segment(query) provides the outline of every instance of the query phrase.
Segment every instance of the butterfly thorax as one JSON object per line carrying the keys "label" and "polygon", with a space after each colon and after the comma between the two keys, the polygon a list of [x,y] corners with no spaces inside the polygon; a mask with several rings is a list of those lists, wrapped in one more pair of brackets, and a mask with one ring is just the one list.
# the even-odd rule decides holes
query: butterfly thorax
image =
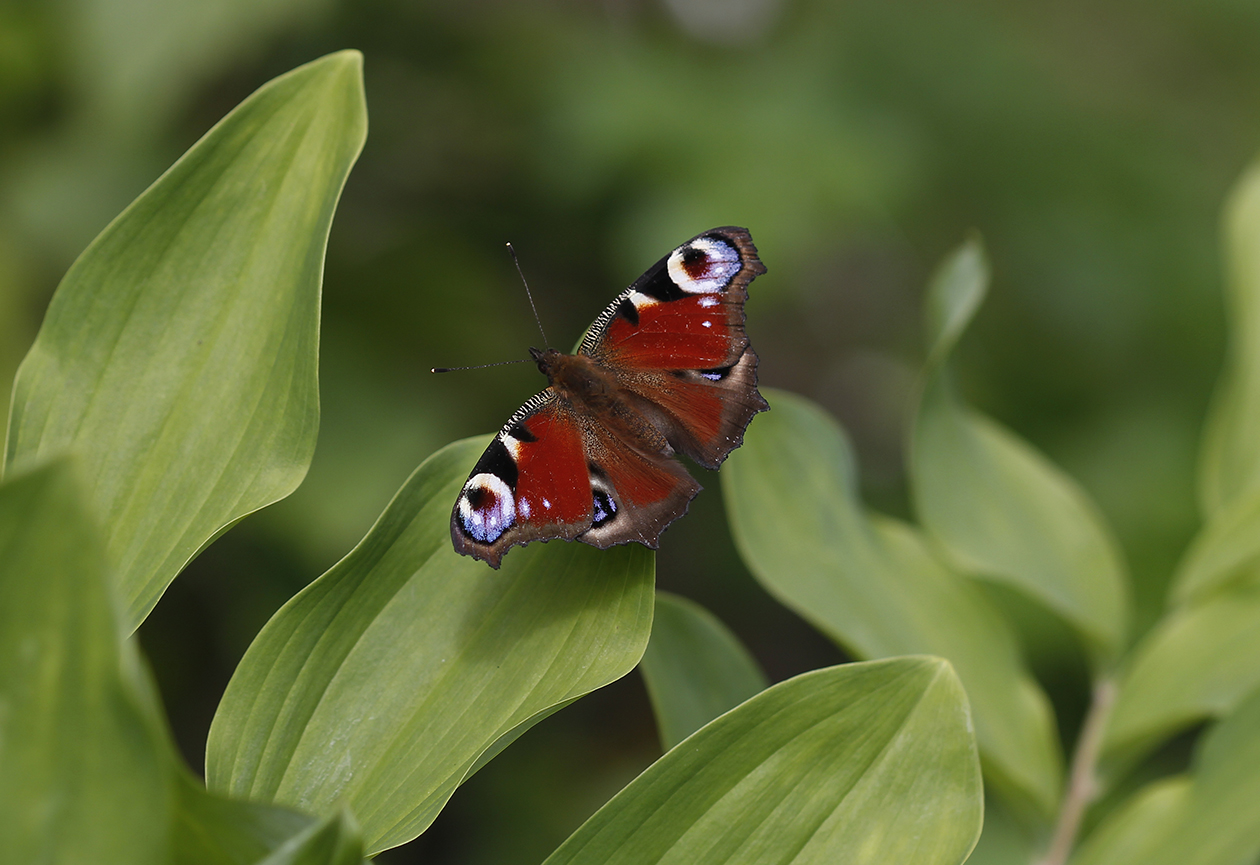
{"label": "butterfly thorax", "polygon": [[584,410],[587,415],[598,419],[603,425],[614,430],[637,449],[647,453],[668,451],[668,446],[665,437],[643,414],[637,400],[620,387],[613,372],[604,368],[591,358],[580,354],[567,354],[551,348],[544,351],[530,348],[531,355],[560,398]]}

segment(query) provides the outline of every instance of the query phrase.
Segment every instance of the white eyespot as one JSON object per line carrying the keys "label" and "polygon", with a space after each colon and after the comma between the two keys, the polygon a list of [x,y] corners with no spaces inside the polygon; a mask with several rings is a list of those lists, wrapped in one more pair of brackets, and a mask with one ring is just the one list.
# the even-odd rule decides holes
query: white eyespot
{"label": "white eyespot", "polygon": [[708,308],[715,306],[720,302],[716,296],[712,295],[707,295],[700,298],[698,302],[701,307]]}
{"label": "white eyespot", "polygon": [[545,509],[549,509],[551,508],[551,504],[549,500],[545,498],[543,500],[543,504]]}
{"label": "white eyespot", "polygon": [[712,322],[707,320],[702,322],[702,326],[706,328],[711,328],[712,324]]}
{"label": "white eyespot", "polygon": [[523,519],[529,519],[531,508],[528,499],[522,499],[519,504],[519,511]]}
{"label": "white eyespot", "polygon": [[459,520],[465,532],[474,539],[486,543],[494,543],[515,521],[515,503],[512,491],[502,479],[491,473],[480,473],[469,479],[461,493],[458,504]]}
{"label": "white eyespot", "polygon": [[696,294],[709,294],[722,291],[738,272],[741,266],[738,250],[726,242],[717,238],[701,237],[675,250],[668,259],[667,268],[672,281],[684,292]]}

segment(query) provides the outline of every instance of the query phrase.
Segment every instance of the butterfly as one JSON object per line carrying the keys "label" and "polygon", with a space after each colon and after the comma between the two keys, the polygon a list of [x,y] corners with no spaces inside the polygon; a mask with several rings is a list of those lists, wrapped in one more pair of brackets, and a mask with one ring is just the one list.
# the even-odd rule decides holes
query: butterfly
{"label": "butterfly", "polygon": [[747,229],[721,226],[689,239],[651,267],[596,318],[574,354],[531,348],[529,353],[550,384],[513,414],[476,463],[453,508],[450,531],[455,550],[498,567],[508,548],[537,540],[574,539],[602,548],[634,541],[656,550],[662,530],[683,514],[701,487],[673,455],[682,453],[705,468],[715,468],[740,444],[751,417],[769,407],[757,390],[757,357],[746,336],[744,307],[749,283],[765,270]]}

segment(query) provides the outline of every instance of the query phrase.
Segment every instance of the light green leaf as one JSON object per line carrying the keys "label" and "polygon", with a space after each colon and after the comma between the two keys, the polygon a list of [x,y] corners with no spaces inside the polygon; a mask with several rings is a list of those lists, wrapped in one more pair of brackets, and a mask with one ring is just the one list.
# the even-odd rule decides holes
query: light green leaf
{"label": "light green leaf", "polygon": [[630,865],[654,863],[701,865],[756,862],[795,863],[912,863],[926,865],[964,862],[979,833],[983,808],[979,768],[964,693],[948,664],[937,658],[919,657],[833,667],[807,673],[766,690],[705,727],[665,755],[604,806],[546,860],[546,865]]}
{"label": "light green leaf", "polygon": [[1192,781],[1188,778],[1179,776],[1160,780],[1149,785],[1134,795],[1131,800],[1096,828],[1071,860],[1072,865],[1119,865],[1124,862],[1147,863],[1164,842],[1162,827],[1178,820],[1184,812],[1192,789]]}
{"label": "light green leaf", "polygon": [[1139,644],[1124,672],[1104,742],[1104,752],[1113,755],[1147,747],[1200,720],[1224,714],[1260,684],[1260,587],[1251,586],[1215,593],[1204,602],[1180,609],[1165,617]]}
{"label": "light green leaf", "polygon": [[767,687],[768,682],[752,656],[722,622],[698,604],[676,595],[657,592],[651,637],[640,665],[656,719],[663,749],[668,750],[704,725]]}
{"label": "light green leaf", "polygon": [[16,379],[7,448],[10,468],[70,449],[81,457],[88,499],[105,524],[107,553],[124,599],[129,630],[143,620],[172,579],[197,552],[239,518],[289,494],[302,479],[312,457],[318,423],[317,365],[319,297],[326,238],[338,195],[367,133],[359,53],[351,51],[328,56],[269,82],[227,116],[103,231],[72,266],[55,294],[40,332]]}
{"label": "light green leaf", "polygon": [[943,262],[934,277],[924,300],[924,313],[926,337],[928,348],[928,373],[934,373],[947,360],[957,342],[987,295],[989,271],[982,244],[978,238],[973,238],[962,246]]}
{"label": "light green leaf", "polygon": [[921,652],[942,655],[954,665],[970,697],[981,755],[990,779],[1009,800],[1048,816],[1057,803],[1062,766],[1049,702],[1022,665],[1009,627],[976,585],[939,564],[912,528],[891,520],[868,517],[856,495],[851,450],[839,426],[817,406],[798,396],[774,391],[766,393],[773,409],[749,428],[742,448],[732,454],[723,470],[723,489],[736,543],[751,572],[778,599],[849,650],[866,659]]}
{"label": "light green leaf", "polygon": [[1152,787],[1110,823],[1099,827],[1099,840],[1088,845],[1075,865],[1181,865],[1238,865],[1255,862],[1260,855],[1260,691],[1254,691],[1205,737],[1196,759],[1189,785],[1180,779]]}
{"label": "light green leaf", "polygon": [[104,562],[104,548],[81,501],[74,466],[63,460],[13,475],[0,487],[0,837],[6,861],[140,865],[164,861],[173,795],[166,748],[134,686],[135,658],[125,651]]}
{"label": "light green leaf", "polygon": [[1209,519],[1246,494],[1260,494],[1260,163],[1252,165],[1238,182],[1226,206],[1224,219],[1227,275],[1227,318],[1231,331],[1227,360],[1208,419],[1200,461],[1200,504]]}
{"label": "light green leaf", "polygon": [[213,722],[207,748],[207,778],[210,789],[326,815],[344,802],[360,822],[369,854],[408,841],[424,830],[464,779],[536,722],[579,697],[629,672],[643,654],[652,623],[654,556],[638,544],[601,551],[580,543],[535,544],[509,553],[500,572],[452,551],[449,516],[460,487],[487,441],[483,438],[454,443],[426,460],[404,486],[370,532],[349,555],[284,606],[259,634],[234,674]]}
{"label": "light green leaf", "polygon": [[1256,583],[1260,577],[1260,494],[1248,494],[1234,500],[1212,517],[1190,545],[1174,579],[1170,595],[1178,605],[1196,602],[1221,589]]}
{"label": "light green leaf", "polygon": [[1127,580],[1118,549],[1100,513],[1077,484],[1026,443],[992,421],[962,405],[952,391],[944,367],[948,352],[982,298],[988,277],[980,247],[974,242],[965,245],[944,263],[930,287],[927,300],[929,359],[928,375],[913,429],[911,472],[916,509],[924,528],[943,548],[960,571],[1011,584],[1055,611],[1079,631],[1099,666],[1105,666],[1122,649],[1128,618]]}

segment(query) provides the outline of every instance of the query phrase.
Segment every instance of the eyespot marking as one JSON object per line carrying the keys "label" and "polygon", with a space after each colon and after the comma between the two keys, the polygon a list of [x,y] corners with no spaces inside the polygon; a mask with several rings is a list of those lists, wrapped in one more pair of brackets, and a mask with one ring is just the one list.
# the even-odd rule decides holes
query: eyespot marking
{"label": "eyespot marking", "polygon": [[668,259],[667,268],[670,278],[682,291],[693,294],[709,294],[722,291],[741,268],[739,251],[720,237],[700,237],[675,250]]}
{"label": "eyespot marking", "polygon": [[615,516],[618,509],[616,503],[608,493],[601,489],[593,489],[593,513],[592,528],[598,528],[610,522]]}
{"label": "eyespot marking", "polygon": [[458,521],[461,528],[467,535],[482,543],[493,543],[515,522],[515,504],[512,491],[502,479],[491,473],[479,473],[470,478],[461,494],[458,505]]}

